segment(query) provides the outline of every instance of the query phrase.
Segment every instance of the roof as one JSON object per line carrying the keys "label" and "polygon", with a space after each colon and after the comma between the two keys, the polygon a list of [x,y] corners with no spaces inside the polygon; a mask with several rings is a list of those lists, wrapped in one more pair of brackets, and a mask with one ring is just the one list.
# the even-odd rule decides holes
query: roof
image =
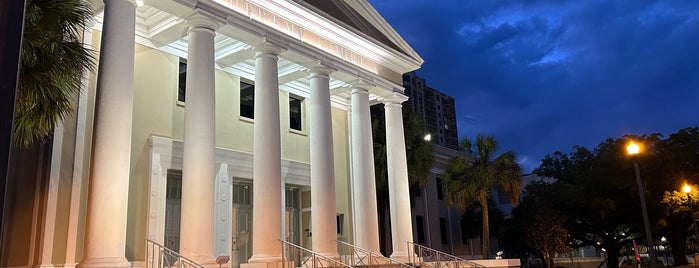
{"label": "roof", "polygon": [[412,58],[422,63],[423,61],[420,57],[366,0],[292,0],[305,7],[334,22],[339,24],[361,36],[374,40],[385,46]]}

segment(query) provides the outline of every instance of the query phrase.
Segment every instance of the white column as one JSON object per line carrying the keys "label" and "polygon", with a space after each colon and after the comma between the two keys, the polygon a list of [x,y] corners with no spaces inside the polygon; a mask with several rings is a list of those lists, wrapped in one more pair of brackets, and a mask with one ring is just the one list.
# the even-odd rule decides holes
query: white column
{"label": "white column", "polygon": [[188,50],[186,88],[182,186],[180,244],[180,253],[185,256],[203,265],[210,265],[215,263],[213,247],[214,243],[214,183],[216,175],[215,170],[215,129],[214,36],[217,23],[201,14],[196,14],[187,19],[189,28],[188,35]]}
{"label": "white column", "polygon": [[380,252],[379,244],[378,223],[374,166],[373,146],[369,102],[369,90],[370,85],[364,84],[354,84],[351,88],[351,139],[352,161],[353,208],[356,229],[355,232],[355,245],[374,252]]}
{"label": "white column", "polygon": [[95,108],[91,165],[88,198],[83,259],[78,266],[82,267],[130,267],[129,262],[125,259],[126,244],[127,214],[130,163],[134,76],[135,34],[135,2],[126,0],[105,1],[103,27],[102,31]]}
{"label": "white column", "polygon": [[249,263],[258,263],[281,262],[282,258],[280,239],[283,224],[281,215],[282,211],[281,200],[282,193],[281,168],[281,150],[278,72],[277,66],[280,49],[268,43],[262,43],[255,48],[255,85],[254,112],[253,177],[253,243],[252,254]]}
{"label": "white column", "polygon": [[407,163],[403,121],[402,116],[401,103],[409,99],[401,94],[394,93],[394,95],[384,99],[386,127],[387,164],[389,196],[391,229],[393,252],[390,258],[397,258],[405,261],[409,260],[407,242],[412,242],[412,235],[411,214]]}
{"label": "white column", "polygon": [[329,75],[333,70],[323,66],[317,66],[311,69],[310,76],[310,144],[311,176],[311,203],[312,211],[311,215],[312,227],[312,245],[314,251],[326,256],[333,258],[339,257],[336,240],[337,234],[334,167],[331,104],[329,88]]}

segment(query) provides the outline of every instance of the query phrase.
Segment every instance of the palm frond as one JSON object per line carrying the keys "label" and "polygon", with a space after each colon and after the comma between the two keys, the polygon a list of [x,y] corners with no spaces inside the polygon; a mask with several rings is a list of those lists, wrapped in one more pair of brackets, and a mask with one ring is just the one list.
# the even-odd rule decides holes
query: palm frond
{"label": "palm frond", "polygon": [[92,10],[85,2],[78,0],[34,0],[28,2],[25,21],[25,29],[23,39],[20,71],[15,118],[13,128],[13,139],[17,145],[26,147],[32,144],[41,142],[50,136],[57,123],[61,121],[71,112],[72,102],[82,86],[81,82],[84,72],[94,67],[94,55],[78,41],[82,32],[92,17]]}

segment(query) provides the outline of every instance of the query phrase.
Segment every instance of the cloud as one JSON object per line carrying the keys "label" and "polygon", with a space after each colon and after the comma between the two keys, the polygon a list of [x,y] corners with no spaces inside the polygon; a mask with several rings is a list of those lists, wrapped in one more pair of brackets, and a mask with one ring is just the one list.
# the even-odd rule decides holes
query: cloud
{"label": "cloud", "polygon": [[687,0],[668,1],[658,0],[614,1],[597,0],[557,1],[553,0],[521,1],[411,0],[407,1],[369,0],[426,61],[418,72],[430,86],[456,98],[459,135],[472,137],[477,133],[491,133],[500,141],[502,149],[513,150],[532,163],[555,150],[570,151],[575,144],[593,147],[607,137],[617,137],[629,133],[641,134],[654,132],[671,133],[681,128],[699,125],[699,48],[699,1]]}

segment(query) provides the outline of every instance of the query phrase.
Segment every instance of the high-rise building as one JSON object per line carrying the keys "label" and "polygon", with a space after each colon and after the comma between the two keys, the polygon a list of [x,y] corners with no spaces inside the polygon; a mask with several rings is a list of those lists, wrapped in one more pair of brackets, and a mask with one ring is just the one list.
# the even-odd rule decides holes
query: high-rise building
{"label": "high-rise building", "polygon": [[411,98],[405,103],[422,116],[426,129],[430,132],[434,143],[451,149],[458,150],[458,139],[455,103],[454,98],[428,86],[425,82],[424,78],[418,76],[413,71],[403,75],[403,85],[405,88],[405,95]]}

